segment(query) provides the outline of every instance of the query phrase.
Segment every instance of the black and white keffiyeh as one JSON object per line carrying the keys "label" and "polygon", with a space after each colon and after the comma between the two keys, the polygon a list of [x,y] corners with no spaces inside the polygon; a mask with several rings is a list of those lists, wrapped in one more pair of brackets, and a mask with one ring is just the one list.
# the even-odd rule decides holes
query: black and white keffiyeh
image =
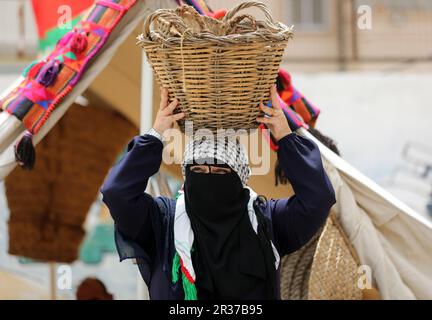
{"label": "black and white keffiyeh", "polygon": [[[245,149],[238,139],[226,137],[213,139],[205,137],[191,139],[186,146],[182,166],[183,177],[185,177],[185,172],[187,164],[190,164],[194,162],[199,163],[204,160],[215,159],[230,166],[237,174],[242,182],[243,186],[246,186],[248,180],[251,174],[251,171],[249,165],[249,161]],[[212,163],[205,162],[204,164],[210,164]]]}

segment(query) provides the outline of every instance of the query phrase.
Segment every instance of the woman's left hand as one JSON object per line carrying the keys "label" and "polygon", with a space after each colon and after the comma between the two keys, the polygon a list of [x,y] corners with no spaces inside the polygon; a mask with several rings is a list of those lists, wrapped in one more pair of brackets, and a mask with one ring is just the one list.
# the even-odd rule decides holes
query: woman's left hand
{"label": "woman's left hand", "polygon": [[272,108],[264,106],[262,102],[260,104],[260,109],[269,117],[257,117],[257,122],[266,124],[268,128],[271,132],[275,139],[278,141],[284,137],[292,132],[288,124],[288,122],[282,109],[279,102],[278,94],[276,89],[276,85],[272,85],[270,92],[271,100],[272,104]]}

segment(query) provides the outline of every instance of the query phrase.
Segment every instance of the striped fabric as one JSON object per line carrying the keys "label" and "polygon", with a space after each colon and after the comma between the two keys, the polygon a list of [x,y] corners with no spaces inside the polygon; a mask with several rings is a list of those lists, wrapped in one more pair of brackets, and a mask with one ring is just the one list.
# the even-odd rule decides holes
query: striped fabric
{"label": "striped fabric", "polygon": [[[281,68],[280,68],[276,82],[279,96],[279,102],[288,121],[288,123],[292,131],[295,131],[302,127],[307,129],[310,127],[314,128],[321,110],[315,106],[306,99],[292,84],[291,76],[288,72]],[[260,127],[264,136],[270,145],[271,149],[275,151],[278,149],[277,143],[273,136],[269,132],[264,124],[261,124]],[[270,100],[267,105],[271,106]]]}
{"label": "striped fabric", "polygon": [[318,116],[320,112],[319,108],[318,108],[308,101],[292,84],[291,76],[288,72],[281,68],[279,72],[277,80],[278,92],[282,100],[294,111],[299,115],[300,115],[306,125],[314,127]]}

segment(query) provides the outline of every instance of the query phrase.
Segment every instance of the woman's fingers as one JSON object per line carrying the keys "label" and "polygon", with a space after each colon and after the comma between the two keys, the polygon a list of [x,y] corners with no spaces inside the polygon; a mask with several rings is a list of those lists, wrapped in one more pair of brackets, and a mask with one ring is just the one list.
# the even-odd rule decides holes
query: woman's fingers
{"label": "woman's fingers", "polygon": [[167,107],[164,111],[167,115],[172,114],[172,113],[178,105],[179,101],[176,99],[174,99]]}
{"label": "woman's fingers", "polygon": [[257,122],[267,124],[273,124],[275,121],[275,119],[271,117],[260,117],[256,118]]}
{"label": "woman's fingers", "polygon": [[170,119],[174,120],[172,121],[177,121],[181,119],[185,116],[185,113],[183,112],[179,113],[178,113],[170,116]]}
{"label": "woman's fingers", "polygon": [[162,110],[166,108],[168,103],[169,95],[168,89],[164,88],[162,88],[161,91],[160,108],[160,110]]}
{"label": "woman's fingers", "polygon": [[272,103],[273,108],[276,109],[281,109],[281,107],[279,101],[279,96],[276,87],[275,83],[270,89],[270,95]]}
{"label": "woman's fingers", "polygon": [[266,115],[270,116],[274,116],[275,114],[275,113],[274,109],[271,108],[263,105],[262,101],[260,104],[260,108]]}
{"label": "woman's fingers", "polygon": [[162,113],[164,116],[168,116],[173,113],[174,109],[178,106],[178,101],[179,100],[175,99],[164,109],[163,109]]}

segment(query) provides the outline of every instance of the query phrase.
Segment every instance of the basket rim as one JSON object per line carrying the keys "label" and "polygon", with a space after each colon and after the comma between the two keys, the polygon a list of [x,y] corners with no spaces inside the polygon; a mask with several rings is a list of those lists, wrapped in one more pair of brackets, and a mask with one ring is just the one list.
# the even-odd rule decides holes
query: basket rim
{"label": "basket rim", "polygon": [[149,37],[146,37],[143,32],[137,36],[137,45],[163,44],[179,44],[204,43],[233,44],[237,44],[255,42],[283,42],[293,38],[293,34],[292,30],[293,26],[289,27],[284,26],[287,28],[282,29],[278,32],[274,33],[267,30],[258,30],[251,32],[240,34],[233,34],[220,36],[216,36],[209,32],[203,32],[199,34],[189,35],[191,34],[185,34],[184,38],[173,36],[164,38],[154,31],[151,32]]}
{"label": "basket rim", "polygon": [[[188,42],[202,42],[224,44],[222,43],[235,44],[238,42],[247,42],[256,41],[263,38],[266,41],[272,41],[274,42],[287,40],[293,36],[293,25],[288,26],[281,22],[274,20],[266,4],[258,1],[247,1],[239,4],[227,12],[222,20],[199,14],[194,7],[185,4],[175,9],[158,9],[147,17],[144,23],[142,32],[137,38],[139,44],[144,42],[151,43],[156,42],[168,44],[174,44]],[[213,24],[222,25],[222,29],[227,27],[230,31],[233,24],[239,26],[252,24],[254,30],[244,30],[245,32],[238,33],[216,34],[207,28],[205,20],[209,20]],[[151,26],[159,19],[166,20],[170,29],[174,26],[174,33],[161,34],[157,28],[152,30]],[[266,20],[258,20],[253,16],[246,14],[238,15],[239,12],[249,8],[256,8],[261,10],[264,14]],[[188,15],[200,26],[199,31],[189,27],[185,19]],[[249,23],[242,21],[248,17]]]}

